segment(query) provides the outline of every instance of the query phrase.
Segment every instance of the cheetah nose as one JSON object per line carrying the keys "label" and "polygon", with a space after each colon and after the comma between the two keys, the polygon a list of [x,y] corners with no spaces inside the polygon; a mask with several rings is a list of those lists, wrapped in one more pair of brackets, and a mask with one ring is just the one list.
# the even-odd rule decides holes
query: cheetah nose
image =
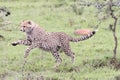
{"label": "cheetah nose", "polygon": [[20,31],[23,31],[21,28]]}

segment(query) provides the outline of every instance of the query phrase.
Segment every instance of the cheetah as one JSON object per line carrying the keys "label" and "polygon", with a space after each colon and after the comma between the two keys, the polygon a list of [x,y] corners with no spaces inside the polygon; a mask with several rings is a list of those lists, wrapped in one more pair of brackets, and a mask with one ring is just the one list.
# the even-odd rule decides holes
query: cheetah
{"label": "cheetah", "polygon": [[67,56],[71,57],[71,62],[74,63],[75,55],[75,53],[71,51],[70,44],[69,45],[70,41],[73,42],[77,42],[82,41],[88,39],[93,36],[96,32],[97,31],[93,31],[86,35],[82,36],[79,38],[74,38],[68,35],[64,32],[47,32],[41,27],[37,24],[31,20],[26,20],[22,22],[21,21],[20,27],[21,25],[20,31],[25,32],[27,36],[26,39],[20,40],[13,42],[12,43],[13,46],[20,45],[24,45],[29,46],[26,50],[24,54],[24,58],[28,58],[26,57],[28,56],[30,51],[35,48],[39,48],[41,49],[49,52],[52,53],[52,54],[56,61],[56,63],[54,67],[55,67],[59,66],[62,61],[62,60],[59,53],[60,53],[60,51],[61,49],[63,53],[64,52]]}

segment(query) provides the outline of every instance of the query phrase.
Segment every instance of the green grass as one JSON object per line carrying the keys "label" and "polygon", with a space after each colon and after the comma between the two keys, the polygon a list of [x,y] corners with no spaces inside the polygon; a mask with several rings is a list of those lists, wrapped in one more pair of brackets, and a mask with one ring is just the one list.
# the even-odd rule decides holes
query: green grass
{"label": "green grass", "polygon": [[[76,60],[74,65],[70,63],[70,58],[63,53],[61,53],[62,59],[63,59],[63,63],[56,69],[53,68],[54,62],[55,64],[54,59],[50,53],[37,49],[35,49],[31,51],[29,57],[28,55],[26,66],[25,64],[24,69],[21,73],[21,67],[23,66],[24,60],[23,56],[24,52],[27,47],[25,46],[17,46],[15,47],[11,46],[11,42],[12,42],[19,39],[25,38],[25,33],[23,33],[19,31],[20,23],[22,21],[28,19],[35,21],[37,23],[49,32],[55,32],[60,31],[65,32],[70,35],[74,37],[78,37],[73,34],[74,30],[77,29],[84,28],[93,29],[93,26],[99,23],[98,19],[95,17],[95,13],[97,10],[93,7],[85,7],[84,11],[82,15],[76,15],[73,11],[70,5],[73,4],[73,0],[53,0],[55,1],[50,0],[46,1],[47,0],[27,0],[7,1],[0,0],[0,6],[5,6],[9,8],[11,12],[11,16],[8,17],[8,20],[11,21],[11,24],[6,26],[3,30],[1,28],[0,33],[0,34],[4,36],[6,38],[5,41],[0,41],[0,80],[31,80],[35,80],[45,78],[45,80],[115,80],[115,76],[120,76],[120,70],[115,69],[114,66],[110,65],[109,62],[109,58],[113,58],[113,52],[114,42],[113,38],[112,33],[111,31],[107,29],[109,25],[109,24],[113,22],[113,20],[109,18],[106,20],[102,21],[102,22],[99,26],[99,30],[95,36],[88,40],[81,42],[75,43],[71,43],[71,47],[73,52],[74,51],[76,56]],[[117,34],[119,43],[120,45],[119,23],[117,26]],[[120,59],[120,47],[118,44],[117,57],[119,61]],[[59,4],[64,4],[60,7]],[[100,64],[104,66],[99,65],[101,61],[103,62]],[[71,22],[72,20],[72,24],[71,26]],[[96,65],[97,67],[93,66]],[[21,75],[23,74],[24,76]]]}

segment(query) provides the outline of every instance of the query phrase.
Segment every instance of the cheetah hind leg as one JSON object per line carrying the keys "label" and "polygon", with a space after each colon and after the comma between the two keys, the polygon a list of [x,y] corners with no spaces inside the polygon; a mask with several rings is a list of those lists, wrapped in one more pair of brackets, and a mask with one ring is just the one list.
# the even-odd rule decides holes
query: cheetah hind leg
{"label": "cheetah hind leg", "polygon": [[65,54],[70,57],[71,57],[71,63],[74,64],[75,60],[75,53],[70,50],[72,49],[67,49],[63,51],[65,52]]}
{"label": "cheetah hind leg", "polygon": [[75,55],[72,51],[71,54],[66,54],[71,57],[71,63],[74,64],[75,62]]}
{"label": "cheetah hind leg", "polygon": [[61,64],[62,60],[60,57],[59,53],[57,52],[53,52],[55,53],[52,53],[56,60],[56,62],[54,66],[54,68],[56,68]]}
{"label": "cheetah hind leg", "polygon": [[63,46],[61,47],[64,53],[71,58],[71,63],[74,64],[75,58],[75,53],[71,51],[71,49],[69,43],[70,42],[65,42],[61,45]]}

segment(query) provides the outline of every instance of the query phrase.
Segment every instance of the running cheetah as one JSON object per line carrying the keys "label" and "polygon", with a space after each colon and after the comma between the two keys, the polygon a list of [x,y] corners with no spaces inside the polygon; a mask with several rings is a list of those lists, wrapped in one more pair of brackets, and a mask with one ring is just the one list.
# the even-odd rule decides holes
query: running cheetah
{"label": "running cheetah", "polygon": [[54,57],[56,60],[56,62],[55,67],[59,66],[62,61],[62,60],[59,54],[60,50],[62,50],[67,56],[71,57],[72,64],[74,61],[75,56],[74,52],[71,51],[70,45],[69,44],[71,40],[71,42],[75,42],[82,41],[88,39],[93,36],[96,32],[97,31],[92,31],[92,32],[86,35],[82,36],[79,38],[74,38],[70,36],[63,32],[47,32],[34,22],[30,20],[26,20],[22,22],[21,25],[21,29],[20,29],[21,31],[26,33],[27,37],[27,38],[23,40],[19,40],[12,43],[13,46],[20,45],[20,44],[24,45],[29,46],[26,50],[24,56],[24,58],[26,58],[31,50],[35,48],[39,48],[43,50],[51,52]]}

